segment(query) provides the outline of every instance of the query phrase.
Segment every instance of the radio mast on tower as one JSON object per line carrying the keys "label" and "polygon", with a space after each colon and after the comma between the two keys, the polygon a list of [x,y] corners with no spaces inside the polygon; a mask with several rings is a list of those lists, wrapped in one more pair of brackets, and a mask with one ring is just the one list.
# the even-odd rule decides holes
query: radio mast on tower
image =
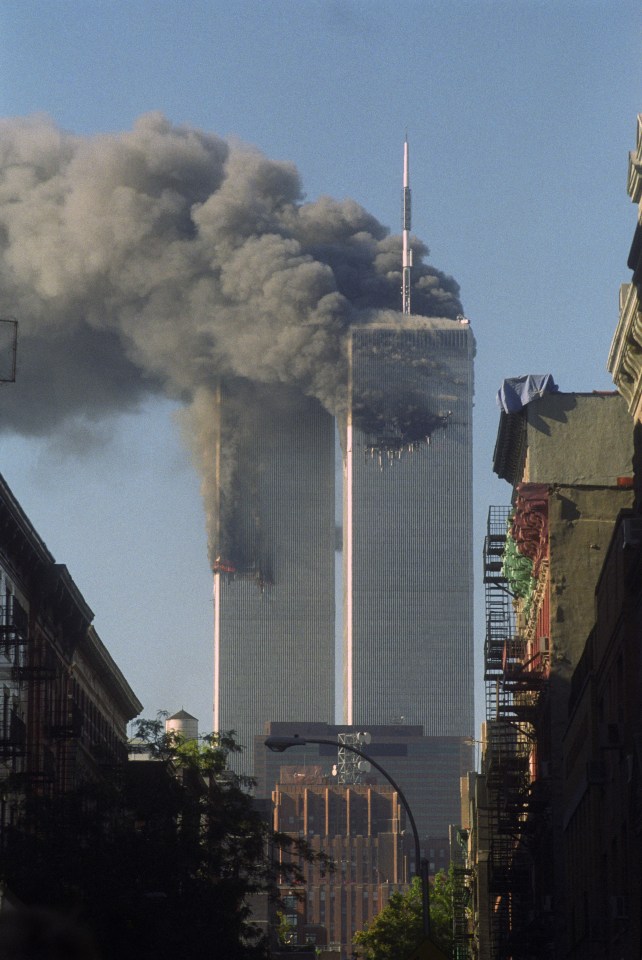
{"label": "radio mast on tower", "polygon": [[409,184],[409,148],[407,134],[404,143],[403,188],[402,203],[402,313],[411,314],[411,284],[412,250],[410,246],[411,212],[411,192]]}

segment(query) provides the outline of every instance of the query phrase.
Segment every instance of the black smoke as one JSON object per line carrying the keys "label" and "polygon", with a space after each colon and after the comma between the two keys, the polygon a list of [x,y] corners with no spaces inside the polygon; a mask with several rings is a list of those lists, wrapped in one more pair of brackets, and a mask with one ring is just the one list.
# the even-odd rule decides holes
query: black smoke
{"label": "black smoke", "polygon": [[[185,402],[185,424],[203,471],[208,463],[207,447],[212,398],[220,377],[290,385],[319,400],[333,413],[340,410],[345,398],[344,332],[351,324],[372,318],[374,311],[399,307],[401,282],[401,242],[356,202],[325,197],[306,203],[297,171],[292,164],[270,160],[252,147],[185,126],[174,126],[158,113],[141,117],[131,131],[83,138],[60,129],[44,116],[0,121],[0,315],[18,318],[20,335],[17,383],[3,393],[0,430],[40,436],[83,435],[89,444],[93,427],[119,411],[134,409],[145,395],[163,392]],[[426,247],[414,243],[413,308],[422,315],[454,318],[461,309],[456,281],[425,264]]]}

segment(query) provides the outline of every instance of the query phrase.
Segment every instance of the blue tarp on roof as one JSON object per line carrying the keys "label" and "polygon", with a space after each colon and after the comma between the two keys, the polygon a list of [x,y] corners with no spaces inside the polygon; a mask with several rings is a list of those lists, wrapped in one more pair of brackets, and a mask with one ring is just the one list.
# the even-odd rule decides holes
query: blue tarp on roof
{"label": "blue tarp on roof", "polygon": [[503,382],[497,395],[497,403],[507,414],[519,412],[529,402],[547,392],[557,392],[559,388],[555,383],[551,374],[531,374],[524,376],[506,379]]}

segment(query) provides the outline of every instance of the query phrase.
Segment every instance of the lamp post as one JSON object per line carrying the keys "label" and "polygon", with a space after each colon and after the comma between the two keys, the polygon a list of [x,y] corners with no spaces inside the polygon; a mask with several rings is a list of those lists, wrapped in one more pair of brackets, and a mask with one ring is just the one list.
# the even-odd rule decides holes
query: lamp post
{"label": "lamp post", "polygon": [[309,744],[325,744],[350,751],[366,760],[382,774],[398,794],[406,812],[413,833],[415,849],[415,871],[421,882],[423,932],[425,937],[430,937],[429,878],[429,868],[428,861],[421,857],[419,837],[417,827],[410,807],[404,793],[389,773],[370,756],[352,745],[342,743],[326,738],[307,738],[295,736],[268,736],[265,740],[265,746],[273,752],[283,752],[291,747],[302,746]]}

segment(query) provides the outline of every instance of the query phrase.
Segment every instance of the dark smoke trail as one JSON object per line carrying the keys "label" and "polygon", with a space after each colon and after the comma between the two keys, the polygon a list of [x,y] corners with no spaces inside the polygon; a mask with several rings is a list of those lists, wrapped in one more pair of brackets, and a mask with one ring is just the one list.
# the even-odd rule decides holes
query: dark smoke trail
{"label": "dark smoke trail", "polygon": [[[255,150],[188,127],[173,126],[158,113],[142,117],[131,132],[85,138],[66,133],[42,116],[0,122],[0,316],[16,316],[20,323],[19,371],[15,387],[3,394],[1,430],[34,435],[72,435],[115,412],[134,408],[145,394],[163,391],[186,402],[186,420],[207,485],[208,438],[212,394],[219,377],[290,385],[319,400],[333,413],[341,408],[345,378],[342,334],[350,324],[369,318],[375,310],[398,308],[401,282],[400,241],[354,201],[323,198],[306,204],[294,166],[270,160]],[[461,309],[456,282],[422,262],[428,250],[415,242],[413,306],[418,314],[454,318]]]}

